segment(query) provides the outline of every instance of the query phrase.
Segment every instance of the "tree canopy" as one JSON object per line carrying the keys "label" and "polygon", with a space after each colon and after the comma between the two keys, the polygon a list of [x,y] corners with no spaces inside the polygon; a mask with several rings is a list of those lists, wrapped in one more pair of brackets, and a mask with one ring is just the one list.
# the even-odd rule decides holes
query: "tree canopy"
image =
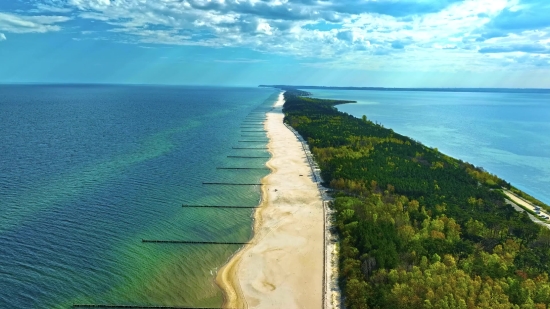
{"label": "tree canopy", "polygon": [[470,164],[445,155],[438,151],[371,121],[365,116],[359,119],[338,110],[333,106],[350,101],[323,100],[307,97],[307,92],[286,89],[284,110],[286,122],[297,130],[307,141],[321,170],[322,176],[335,198],[332,206],[336,211],[335,224],[340,236],[340,281],[347,308],[546,308],[550,301],[550,231],[532,222],[525,213],[518,212],[505,203],[500,187],[511,188],[509,183]]}

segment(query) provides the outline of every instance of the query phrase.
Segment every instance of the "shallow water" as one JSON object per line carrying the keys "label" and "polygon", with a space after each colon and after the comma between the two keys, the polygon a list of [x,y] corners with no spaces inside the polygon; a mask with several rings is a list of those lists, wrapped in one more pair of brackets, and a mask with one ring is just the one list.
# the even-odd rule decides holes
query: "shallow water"
{"label": "shallow water", "polygon": [[[240,127],[248,118],[247,126],[261,127],[261,114],[271,107],[279,93],[272,89],[244,88],[53,85],[0,86],[0,271],[0,308],[67,308],[74,303],[145,305],[220,306],[223,296],[214,282],[216,270],[238,249],[237,245],[150,244],[140,242],[144,239],[245,242],[251,237],[252,209],[183,208],[181,204],[251,206],[258,205],[260,194],[259,186],[211,186],[201,184],[208,181],[257,183],[269,170],[219,170],[215,168],[230,166],[263,167],[267,159],[226,158],[228,155],[269,156],[267,150],[232,149],[232,147],[265,147],[267,140],[264,133],[243,133]],[[240,142],[242,134],[253,135],[263,142],[252,145]]]}

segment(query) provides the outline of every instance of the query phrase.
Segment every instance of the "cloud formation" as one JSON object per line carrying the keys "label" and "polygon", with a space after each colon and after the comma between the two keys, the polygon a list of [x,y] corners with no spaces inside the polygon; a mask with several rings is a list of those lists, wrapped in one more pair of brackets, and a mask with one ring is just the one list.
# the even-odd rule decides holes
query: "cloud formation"
{"label": "cloud formation", "polygon": [[[550,38],[550,2],[545,0],[159,0],[28,0],[35,15],[14,12],[0,13],[0,30],[9,33],[60,31],[66,21],[80,22],[80,32],[90,32],[86,37],[100,36],[127,43],[175,45],[195,45],[217,47],[243,47],[263,52],[314,58],[328,65],[350,66],[366,68],[378,68],[400,63],[409,68],[429,66],[444,70],[454,70],[458,64],[465,70],[502,66],[515,63],[527,66],[548,63]],[[532,57],[533,61],[517,60]],[[92,23],[96,28],[89,28]]]}
{"label": "cloud formation", "polygon": [[6,37],[5,34],[1,33],[0,33],[0,41],[4,41],[8,39]]}
{"label": "cloud formation", "polygon": [[14,14],[4,13],[0,12],[0,30],[12,33],[42,33],[54,31],[58,31],[62,28],[57,24],[65,22],[71,19],[70,17],[64,16],[37,15],[33,16]]}
{"label": "cloud formation", "polygon": [[497,46],[481,48],[479,51],[481,53],[518,53],[539,54],[550,54],[550,48],[543,45],[537,44],[529,44],[525,45],[521,44],[521,45]]}
{"label": "cloud formation", "polygon": [[505,33],[516,33],[528,30],[535,30],[550,27],[550,2],[546,0],[525,0],[517,2],[512,2],[510,6],[503,10],[493,19],[487,24],[487,28],[492,29],[499,30]]}

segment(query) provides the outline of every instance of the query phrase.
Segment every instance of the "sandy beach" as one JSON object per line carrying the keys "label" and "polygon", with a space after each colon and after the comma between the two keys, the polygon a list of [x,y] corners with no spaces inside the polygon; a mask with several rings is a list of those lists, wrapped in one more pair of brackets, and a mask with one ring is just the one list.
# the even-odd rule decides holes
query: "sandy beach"
{"label": "sandy beach", "polygon": [[283,123],[282,106],[284,102],[281,94],[274,108],[267,116],[265,127],[270,140],[268,147],[272,157],[267,164],[273,172],[262,180],[263,201],[254,218],[254,236],[250,244],[241,249],[218,273],[217,282],[225,294],[224,308],[321,308],[323,300],[324,220],[323,203],[317,186],[312,177],[312,171],[301,144],[296,137]]}

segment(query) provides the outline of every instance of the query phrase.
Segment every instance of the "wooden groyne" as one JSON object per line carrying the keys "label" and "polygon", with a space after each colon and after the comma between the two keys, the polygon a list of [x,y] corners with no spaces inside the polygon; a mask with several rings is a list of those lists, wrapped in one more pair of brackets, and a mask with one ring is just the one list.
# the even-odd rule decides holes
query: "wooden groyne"
{"label": "wooden groyne", "polygon": [[231,208],[235,209],[236,208],[249,209],[258,208],[258,206],[235,206],[217,205],[189,205],[183,204],[182,207],[185,208]]}
{"label": "wooden groyne", "polygon": [[227,158],[241,158],[256,159],[260,158],[264,159],[268,159],[271,157],[265,156],[227,156]]}
{"label": "wooden groyne", "polygon": [[265,167],[216,167],[216,169],[227,170],[262,170],[269,170],[269,168]]}
{"label": "wooden groyne", "polygon": [[171,306],[139,305],[121,305],[99,304],[74,304],[73,303],[72,308],[123,308],[146,309],[150,308],[165,309],[222,309],[218,307],[191,307]]}
{"label": "wooden groyne", "polygon": [[237,183],[219,182],[204,182],[201,184],[206,185],[229,185],[240,186],[257,185],[263,185],[260,183]]}
{"label": "wooden groyne", "polygon": [[270,148],[266,147],[232,147],[232,149],[236,149],[240,150],[244,149],[253,150],[267,150]]}
{"label": "wooden groyne", "polygon": [[247,242],[226,242],[206,241],[196,241],[176,240],[158,240],[142,239],[142,243],[157,243],[178,244],[211,244],[232,245],[241,245],[250,244]]}
{"label": "wooden groyne", "polygon": [[237,142],[258,142],[265,143],[268,141],[263,140],[265,141],[257,140],[241,140]]}
{"label": "wooden groyne", "polygon": [[267,131],[263,130],[243,130],[240,132],[261,132],[265,133]]}

